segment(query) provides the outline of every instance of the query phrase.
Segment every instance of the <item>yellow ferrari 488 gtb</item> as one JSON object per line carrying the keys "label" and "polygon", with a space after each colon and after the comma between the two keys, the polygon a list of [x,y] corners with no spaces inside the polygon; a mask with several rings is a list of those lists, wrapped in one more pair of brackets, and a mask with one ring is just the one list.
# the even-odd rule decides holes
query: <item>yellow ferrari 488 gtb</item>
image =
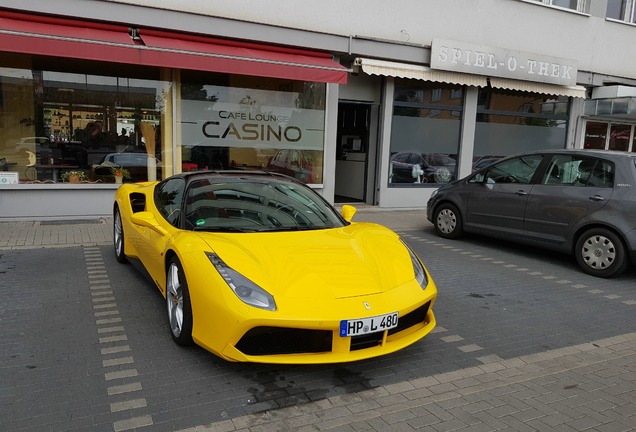
{"label": "yellow ferrari 488 gtb", "polygon": [[197,344],[226,360],[271,363],[329,363],[353,361],[394,352],[418,341],[435,327],[433,308],[437,293],[436,286],[421,261],[396,233],[378,224],[351,222],[355,208],[343,205],[342,216],[318,194],[303,184],[286,176],[264,172],[221,171],[178,174],[160,182],[125,184],[118,189],[114,206],[114,244],[117,261],[139,260],[166,299],[168,319],[172,337],[178,345]]}

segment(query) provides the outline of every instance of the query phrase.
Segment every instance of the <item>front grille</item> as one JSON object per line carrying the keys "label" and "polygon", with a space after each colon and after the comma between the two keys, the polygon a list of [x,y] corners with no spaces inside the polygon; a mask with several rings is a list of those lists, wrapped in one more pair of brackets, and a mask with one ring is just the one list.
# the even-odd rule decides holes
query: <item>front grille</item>
{"label": "front grille", "polygon": [[354,351],[374,347],[380,345],[382,341],[384,332],[377,332],[375,333],[368,334],[357,336],[351,336],[351,342],[350,351]]}
{"label": "front grille", "polygon": [[[425,321],[428,310],[430,306],[430,301],[424,305],[405,315],[399,318],[398,322],[398,326],[388,331],[389,336],[421,323]],[[353,336],[351,339],[351,345],[350,350],[354,351],[374,347],[381,344],[384,332],[377,332],[359,336]]]}
{"label": "front grille", "polygon": [[299,329],[275,327],[257,327],[248,331],[241,339],[235,347],[246,355],[268,355],[291,354],[330,352],[332,349],[332,331]]}
{"label": "front grille", "polygon": [[415,325],[422,323],[426,320],[426,316],[430,305],[430,300],[429,302],[409,313],[399,318],[398,322],[398,326],[390,330],[389,331],[389,336],[399,332],[409,328]]}
{"label": "front grille", "polygon": [[[324,330],[315,330],[275,327],[257,327],[248,331],[237,344],[236,348],[246,355],[256,356],[263,355],[276,355],[332,352],[332,331]],[[424,322],[430,305],[429,301],[428,303],[399,318],[398,324],[396,328],[389,330],[388,335],[392,335]],[[384,332],[379,332],[351,337],[350,352],[374,347],[382,343]]]}

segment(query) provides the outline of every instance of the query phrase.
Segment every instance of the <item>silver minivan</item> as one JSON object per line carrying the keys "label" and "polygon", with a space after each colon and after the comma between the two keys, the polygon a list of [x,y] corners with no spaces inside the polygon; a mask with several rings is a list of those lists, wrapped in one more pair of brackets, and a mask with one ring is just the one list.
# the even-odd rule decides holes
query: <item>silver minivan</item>
{"label": "silver minivan", "polygon": [[636,153],[594,150],[571,150],[563,149],[529,152],[506,157],[466,177],[443,186],[433,193],[427,204],[427,219],[432,222],[438,235],[444,238],[454,239],[467,232],[505,239],[572,254],[585,272],[598,277],[612,277],[624,272],[631,262],[636,263]]}

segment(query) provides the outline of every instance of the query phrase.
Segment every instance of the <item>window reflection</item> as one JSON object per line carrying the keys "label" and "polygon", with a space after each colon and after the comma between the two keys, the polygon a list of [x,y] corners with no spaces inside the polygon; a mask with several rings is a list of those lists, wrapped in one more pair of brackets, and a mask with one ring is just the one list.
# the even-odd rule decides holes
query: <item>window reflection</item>
{"label": "window reflection", "polygon": [[450,85],[438,83],[396,79],[391,138],[391,153],[389,167],[389,185],[393,187],[418,186],[425,184],[447,183],[456,178],[456,162],[458,150],[463,103],[463,87],[458,85]]}
{"label": "window reflection", "polygon": [[187,171],[206,169],[261,169],[283,173],[307,183],[322,183],[323,171],[325,97],[327,87],[322,83],[318,83],[272,79],[183,72],[182,77],[180,109],[181,115],[181,137],[179,141],[182,170]]}
{"label": "window reflection", "polygon": [[569,110],[569,98],[549,95],[490,88],[479,88],[478,100],[477,120],[475,134],[474,163],[485,157],[504,156],[519,152],[550,148],[564,148],[566,139]]}
{"label": "window reflection", "polygon": [[[161,176],[162,142],[160,122],[163,111],[163,97],[169,85],[156,79],[147,79],[148,70],[128,68],[131,74],[138,73],[144,77],[128,77],[100,75],[95,65],[78,62],[71,72],[62,67],[56,70],[38,69],[37,61],[29,56],[8,56],[0,66],[0,93],[3,102],[0,106],[0,117],[6,119],[0,128],[0,156],[8,160],[12,171],[17,171],[21,182],[57,182],[62,180],[66,171],[81,171],[90,182],[114,182],[113,167],[120,166],[129,169],[131,181],[153,179]],[[49,66],[58,66],[54,60]]]}

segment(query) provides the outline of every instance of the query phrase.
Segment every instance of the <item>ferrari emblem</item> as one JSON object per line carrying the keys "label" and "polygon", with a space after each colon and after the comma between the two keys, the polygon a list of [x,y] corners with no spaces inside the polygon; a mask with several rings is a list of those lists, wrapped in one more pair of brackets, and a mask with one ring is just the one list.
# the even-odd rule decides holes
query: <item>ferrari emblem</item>
{"label": "ferrari emblem", "polygon": [[369,303],[365,301],[366,302],[363,302],[364,307],[368,310],[371,310],[371,307]]}

